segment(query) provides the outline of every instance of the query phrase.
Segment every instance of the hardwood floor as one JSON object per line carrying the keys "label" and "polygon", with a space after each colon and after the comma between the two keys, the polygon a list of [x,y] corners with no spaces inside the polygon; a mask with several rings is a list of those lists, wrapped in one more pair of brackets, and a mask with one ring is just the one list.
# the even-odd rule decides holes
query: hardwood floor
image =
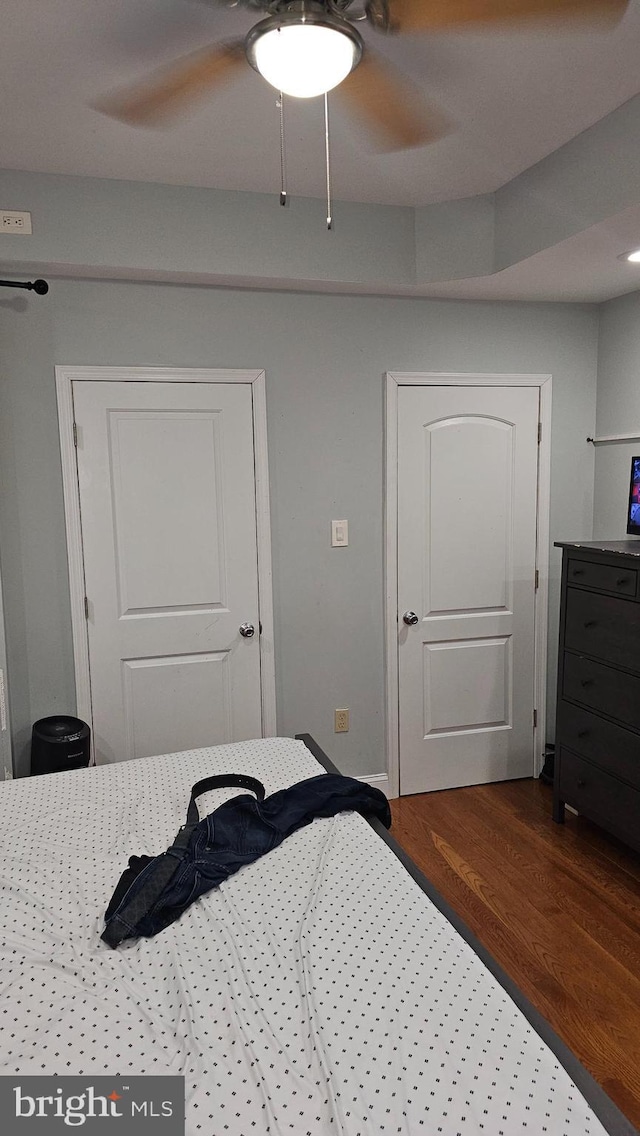
{"label": "hardwood floor", "polygon": [[640,1129],[640,857],[593,825],[569,813],[564,827],[551,821],[551,790],[536,781],[526,780],[406,797],[392,802],[393,835],[563,1039],[628,1118]]}

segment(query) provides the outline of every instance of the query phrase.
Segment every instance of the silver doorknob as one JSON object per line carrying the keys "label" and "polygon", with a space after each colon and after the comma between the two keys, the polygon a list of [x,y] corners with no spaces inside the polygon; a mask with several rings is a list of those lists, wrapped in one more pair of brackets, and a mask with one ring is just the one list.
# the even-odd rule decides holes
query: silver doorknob
{"label": "silver doorknob", "polygon": [[255,632],[255,629],[253,625],[249,623],[243,623],[239,629],[240,635],[246,638],[249,638],[253,636]]}
{"label": "silver doorknob", "polygon": [[417,614],[412,611],[406,611],[403,615],[403,620],[406,625],[411,626],[415,625],[419,622],[419,618]]}

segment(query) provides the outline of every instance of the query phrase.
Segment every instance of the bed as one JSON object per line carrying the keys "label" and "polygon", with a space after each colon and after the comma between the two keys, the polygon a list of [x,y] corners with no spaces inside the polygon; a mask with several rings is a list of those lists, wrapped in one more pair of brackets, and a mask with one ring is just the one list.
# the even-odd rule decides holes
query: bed
{"label": "bed", "polygon": [[[166,848],[183,822],[191,784],[208,774],[234,772],[258,776],[269,793],[333,766],[308,734],[295,738],[264,739],[9,782],[0,785],[1,876],[1,999],[0,1072],[5,1075],[74,1074],[85,1076],[148,1074],[185,1076],[187,1136],[354,1136],[428,1133],[446,1136],[603,1136],[633,1136],[633,1128],[493,962],[381,826],[352,813],[317,820],[197,902],[162,934],[110,949],[100,941],[105,907],[130,853],[156,854]],[[238,790],[213,791],[199,801],[202,816]]]}

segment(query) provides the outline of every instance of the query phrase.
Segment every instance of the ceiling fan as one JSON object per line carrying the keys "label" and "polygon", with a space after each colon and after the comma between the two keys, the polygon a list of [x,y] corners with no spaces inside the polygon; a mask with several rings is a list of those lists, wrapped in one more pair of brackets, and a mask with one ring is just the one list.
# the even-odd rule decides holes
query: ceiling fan
{"label": "ceiling fan", "polygon": [[622,17],[630,0],[202,0],[213,6],[242,7],[267,14],[248,30],[246,38],[229,43],[215,43],[185,57],[141,85],[101,100],[98,109],[132,125],[157,126],[240,73],[249,62],[276,90],[301,99],[323,94],[333,89],[380,139],[384,149],[396,150],[425,145],[449,132],[446,116],[435,107],[428,107],[419,91],[394,72],[368,48],[355,24],[363,22],[380,34],[409,34],[456,30],[504,23],[525,24],[541,17],[610,26]]}

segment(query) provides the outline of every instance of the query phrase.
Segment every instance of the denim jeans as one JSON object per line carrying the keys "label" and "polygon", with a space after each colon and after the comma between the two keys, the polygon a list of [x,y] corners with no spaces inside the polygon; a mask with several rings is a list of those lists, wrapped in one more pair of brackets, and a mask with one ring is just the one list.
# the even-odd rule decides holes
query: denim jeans
{"label": "denim jeans", "polygon": [[[206,778],[193,787],[187,821],[168,850],[157,857],[131,857],[128,868],[120,879],[105,915],[105,929],[101,937],[111,948],[128,938],[155,935],[176,920],[190,904],[240,869],[276,847],[288,836],[318,817],[328,817],[346,809],[376,816],[389,828],[391,821],[388,803],[382,792],[354,779],[333,774],[321,774],[265,797],[262,785],[253,778],[233,775]],[[249,788],[257,795],[242,794],[227,801],[201,821],[197,815],[196,797],[209,789],[231,784]]]}

